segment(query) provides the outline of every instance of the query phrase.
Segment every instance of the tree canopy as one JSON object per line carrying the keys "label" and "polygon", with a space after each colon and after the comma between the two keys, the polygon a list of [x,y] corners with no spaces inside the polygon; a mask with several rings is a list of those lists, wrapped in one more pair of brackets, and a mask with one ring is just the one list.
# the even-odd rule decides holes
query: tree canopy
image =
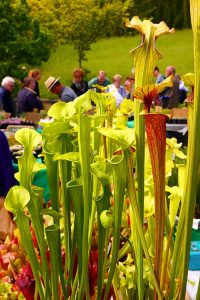
{"label": "tree canopy", "polygon": [[32,8],[32,14],[33,16],[37,15],[39,18],[43,27],[48,28],[53,35],[57,44],[62,43],[72,43],[78,55],[79,66],[83,60],[86,59],[85,53],[98,38],[114,36],[118,36],[129,33],[131,32],[124,25],[126,18],[131,18],[136,15],[140,16],[141,19],[146,18],[151,18],[155,22],[165,21],[169,27],[174,27],[178,29],[190,27],[189,4],[189,0],[178,0],[171,3],[171,0],[162,1],[154,0],[84,0],[75,0],[27,0]]}
{"label": "tree canopy", "polygon": [[50,35],[40,29],[40,24],[39,20],[30,16],[30,9],[25,0],[16,1],[12,0],[0,0],[0,20],[1,24],[0,29],[0,54],[1,58],[0,67],[0,78],[1,78],[7,75],[20,78],[24,76],[26,67],[36,65],[40,65],[42,61],[46,61],[49,59],[51,42]]}
{"label": "tree canopy", "polygon": [[39,66],[42,61],[47,61],[49,57],[52,45],[57,46],[60,44],[72,43],[77,53],[79,66],[81,66],[83,60],[86,60],[86,51],[90,50],[92,44],[99,38],[129,34],[134,34],[134,32],[125,27],[125,20],[137,15],[141,18],[151,18],[155,24],[164,20],[169,27],[174,27],[178,29],[190,27],[189,0],[177,0],[172,3],[171,0],[160,1],[156,0],[73,0],[0,0],[0,33],[1,37],[0,44],[0,53],[1,57],[0,70],[0,76],[7,74],[19,77],[23,75],[24,66],[35,65]]}
{"label": "tree canopy", "polygon": [[53,35],[54,39],[57,44],[68,43],[72,43],[78,55],[79,66],[81,66],[82,61],[86,59],[85,51],[90,50],[92,43],[96,42],[97,39],[101,37],[106,37],[116,35],[120,35],[124,32],[125,28],[123,25],[122,19],[123,3],[119,0],[112,2],[108,1],[101,7],[100,3],[96,2],[93,0],[84,0],[86,1],[78,0],[75,1],[71,0],[57,0],[56,2],[51,0],[28,0],[29,5],[32,7],[32,16],[38,16],[43,27],[48,28]]}

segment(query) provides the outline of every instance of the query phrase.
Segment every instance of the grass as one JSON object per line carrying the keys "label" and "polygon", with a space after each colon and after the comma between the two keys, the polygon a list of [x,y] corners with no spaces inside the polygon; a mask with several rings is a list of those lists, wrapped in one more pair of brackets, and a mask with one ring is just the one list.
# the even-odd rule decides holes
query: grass
{"label": "grass", "polygon": [[[109,78],[112,79],[113,75],[117,73],[121,74],[124,78],[128,75],[130,75],[133,67],[133,59],[129,54],[130,50],[140,45],[141,39],[139,35],[134,36],[122,37],[101,40],[92,45],[92,50],[87,53],[87,57],[88,61],[84,62],[82,66],[91,72],[87,75],[87,79],[90,79],[96,76],[97,72],[102,69],[106,71]],[[164,73],[166,66],[171,65],[175,66],[177,73],[181,75],[189,72],[193,72],[193,51],[192,30],[184,30],[182,31],[177,31],[173,34],[164,35],[158,38],[156,44],[157,48],[164,57],[156,63],[159,67],[161,72]],[[69,85],[71,84],[72,78],[71,74],[74,67],[77,67],[77,63],[78,61],[76,53],[71,45],[62,45],[52,52],[51,56],[48,62],[44,63],[41,68],[42,72],[42,78],[40,82],[41,98],[58,98],[47,91],[44,85],[44,81],[50,76],[60,77],[62,83]]]}

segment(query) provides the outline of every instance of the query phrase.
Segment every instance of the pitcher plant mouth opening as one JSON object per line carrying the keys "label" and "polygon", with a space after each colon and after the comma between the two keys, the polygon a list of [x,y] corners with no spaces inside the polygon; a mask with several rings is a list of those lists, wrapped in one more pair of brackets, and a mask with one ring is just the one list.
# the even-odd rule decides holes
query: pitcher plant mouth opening
{"label": "pitcher plant mouth opening", "polygon": [[152,35],[153,47],[156,52],[156,54],[157,58],[161,58],[162,56],[155,46],[156,39],[161,35],[164,34],[169,33],[173,33],[175,32],[174,28],[170,29],[163,21],[158,24],[153,23],[149,20],[147,20],[141,21],[139,17],[138,16],[134,16],[129,22],[128,18],[126,21],[126,27],[132,28],[135,29],[141,34],[142,38],[142,42],[140,46],[139,47],[132,50],[131,49],[131,54],[133,54],[136,50],[144,45],[145,41],[148,41],[149,37],[149,33],[152,32]]}
{"label": "pitcher plant mouth opening", "polygon": [[173,85],[173,75],[171,75],[168,77],[163,81],[159,84],[151,85],[146,85],[142,87],[139,87],[134,91],[133,96],[134,98],[140,100],[143,104],[144,102],[144,110],[146,113],[150,113],[150,110],[152,106],[153,101],[154,101],[156,96],[157,96],[162,92],[168,87],[172,87]]}
{"label": "pitcher plant mouth opening", "polygon": [[154,68],[158,59],[162,58],[161,53],[157,49],[155,45],[158,37],[164,34],[174,33],[175,32],[174,28],[170,29],[165,22],[161,22],[158,24],[153,23],[149,20],[141,21],[138,16],[134,16],[130,21],[127,18],[126,23],[126,27],[132,28],[137,30],[141,35],[142,39],[141,45],[131,50],[130,53],[133,57],[134,61],[135,73],[135,88],[140,87],[151,82],[153,71]]}

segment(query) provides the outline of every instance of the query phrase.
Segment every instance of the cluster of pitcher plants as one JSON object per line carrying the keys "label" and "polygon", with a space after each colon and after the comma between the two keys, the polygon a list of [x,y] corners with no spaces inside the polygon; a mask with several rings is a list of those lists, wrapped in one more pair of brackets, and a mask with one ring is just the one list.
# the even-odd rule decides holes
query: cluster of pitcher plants
{"label": "cluster of pitcher plants", "polygon": [[[48,114],[52,119],[52,123],[45,125],[41,135],[32,129],[24,128],[16,131],[15,140],[24,146],[24,154],[18,158],[19,171],[16,175],[20,185],[12,188],[6,197],[5,205],[8,210],[13,212],[20,234],[20,238],[30,264],[35,284],[33,299],[109,299],[185,299],[192,224],[199,173],[200,157],[199,115],[200,107],[200,71],[199,67],[200,51],[199,27],[200,23],[200,1],[190,0],[192,26],[194,39],[194,97],[189,106],[189,136],[187,156],[183,153],[176,139],[166,139],[166,127],[167,115],[153,112],[152,103],[157,94],[173,84],[171,76],[158,85],[151,84],[153,69],[161,55],[155,47],[155,42],[160,34],[175,32],[163,22],[155,24],[148,20],[141,21],[138,17],[133,17],[126,25],[139,31],[142,37],[142,44],[132,51],[135,71],[135,85],[134,100],[124,100],[118,112],[116,108],[115,99],[109,94],[98,94],[91,90],[69,103],[57,102],[49,109]],[[32,184],[34,175],[42,168],[46,168],[50,193],[50,207],[43,208],[43,189]],[[45,164],[37,163],[31,150],[42,141]],[[135,128],[127,128],[122,120],[134,111]],[[178,185],[171,187],[167,183],[174,169],[178,170]],[[177,214],[179,219],[176,227],[175,222]],[[175,163],[178,156],[179,164]]]}

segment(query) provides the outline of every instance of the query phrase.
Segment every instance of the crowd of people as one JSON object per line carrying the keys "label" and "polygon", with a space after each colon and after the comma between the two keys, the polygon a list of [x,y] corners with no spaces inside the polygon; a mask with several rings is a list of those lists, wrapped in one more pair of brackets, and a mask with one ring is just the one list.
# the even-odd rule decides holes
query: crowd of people
{"label": "crowd of people", "polygon": [[[112,94],[115,98],[117,107],[119,107],[124,98],[129,99],[133,99],[134,83],[134,74],[132,74],[123,79],[120,74],[115,74],[111,81],[106,75],[106,73],[103,69],[98,72],[97,76],[88,81],[85,78],[85,73],[83,69],[79,68],[75,68],[72,73],[72,82],[70,86],[67,86],[61,83],[60,79],[52,76],[46,79],[45,84],[46,88],[61,100],[67,102],[72,101],[89,90],[92,89],[99,93],[103,92]],[[15,83],[14,78],[7,76],[3,78],[0,89],[0,109],[7,113],[12,117],[19,116],[25,112],[40,111],[44,108],[40,96],[40,91],[38,82],[41,78],[41,71],[38,69],[33,69],[28,72],[28,76],[23,79],[22,83],[22,87],[18,93],[15,101],[13,97],[13,91]],[[165,108],[169,108],[178,107],[187,97],[188,90],[181,79],[180,75],[176,74],[175,68],[172,66],[167,66],[165,70],[165,75],[161,74],[157,65],[154,69],[153,74],[156,84],[160,84],[163,80],[172,74],[173,76],[173,86],[164,90],[157,98],[155,104]]]}
{"label": "crowd of people", "polygon": [[130,99],[133,91],[134,76],[128,76],[125,80],[124,86],[122,80],[122,76],[119,74],[115,74],[112,79],[112,81],[106,77],[106,73],[104,70],[100,70],[97,75],[89,81],[84,80],[84,71],[80,68],[75,68],[72,73],[73,81],[70,87],[65,86],[60,83],[60,79],[51,76],[45,81],[45,85],[49,91],[53,93],[58,95],[59,99],[66,102],[73,101],[77,97],[83,94],[91,89],[98,93],[104,92],[111,93],[116,99],[116,104],[118,108],[121,102],[125,99]]}
{"label": "crowd of people", "polygon": [[[72,73],[72,82],[70,86],[66,86],[59,80],[61,79],[51,76],[45,80],[45,84],[46,88],[61,100],[67,102],[72,101],[89,90],[89,89],[94,89],[97,93],[104,92],[110,93],[115,97],[117,108],[124,99],[133,99],[134,83],[134,74],[127,76],[124,80],[120,74],[115,74],[111,81],[106,75],[106,73],[103,69],[98,72],[97,76],[88,81],[85,78],[84,70],[80,68],[75,68]],[[28,76],[23,79],[21,88],[14,102],[12,94],[15,82],[14,78],[8,76],[3,78],[1,87],[0,88],[0,109],[10,114],[11,117],[20,115],[24,113],[36,111],[40,112],[44,108],[40,96],[40,91],[38,82],[41,78],[41,71],[38,69],[29,70]],[[164,79],[173,74],[173,86],[164,90],[159,96],[156,101],[156,104],[164,108],[171,108],[178,107],[179,103],[183,103],[187,96],[188,90],[181,79],[180,75],[176,74],[174,66],[166,66],[165,75],[161,74],[157,65],[154,69],[153,74],[156,84],[160,84]]]}

